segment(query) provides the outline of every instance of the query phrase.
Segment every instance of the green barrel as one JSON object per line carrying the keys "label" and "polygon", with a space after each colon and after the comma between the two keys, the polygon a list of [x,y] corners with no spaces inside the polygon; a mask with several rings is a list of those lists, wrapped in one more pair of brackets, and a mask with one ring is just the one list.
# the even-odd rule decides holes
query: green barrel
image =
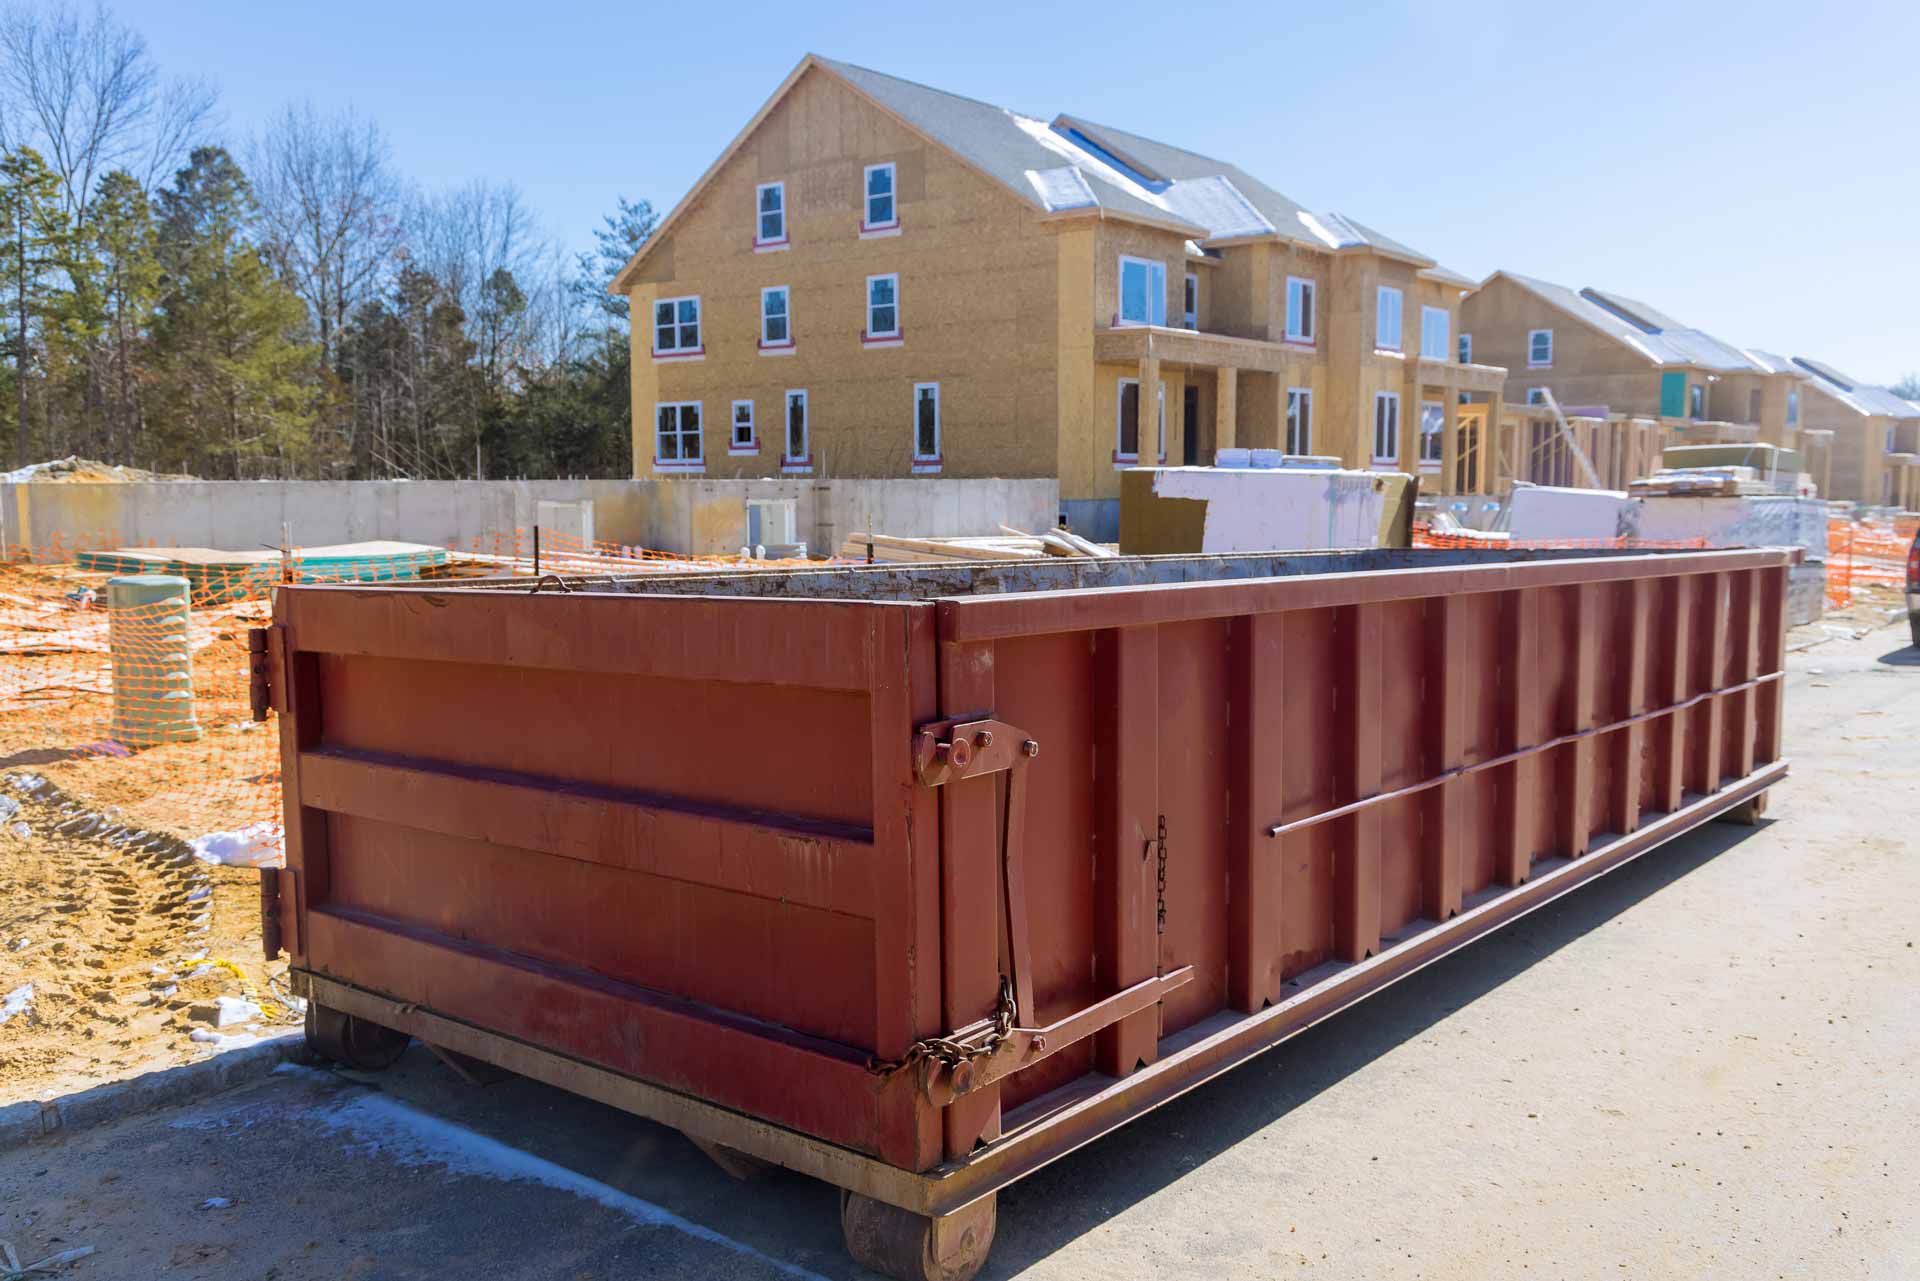
{"label": "green barrel", "polygon": [[202,733],[195,716],[189,635],[190,598],[187,578],[149,573],[109,579],[106,591],[114,693],[112,738],[129,748],[198,740]]}

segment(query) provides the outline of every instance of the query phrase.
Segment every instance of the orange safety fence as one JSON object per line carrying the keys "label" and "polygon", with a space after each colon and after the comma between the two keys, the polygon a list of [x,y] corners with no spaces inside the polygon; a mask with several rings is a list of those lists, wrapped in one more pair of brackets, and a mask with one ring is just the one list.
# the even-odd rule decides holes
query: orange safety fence
{"label": "orange safety fence", "polygon": [[[475,539],[467,547],[400,549],[385,555],[331,557],[268,549],[211,559],[164,551],[128,557],[128,542],[106,534],[10,551],[0,568],[0,772],[44,775],[67,793],[137,829],[164,831],[188,840],[236,833],[277,846],[281,809],[278,738],[274,723],[251,720],[248,630],[270,620],[272,589],[279,583],[415,581],[533,574],[533,532],[528,528]],[[737,564],[738,557],[689,557],[541,531],[539,573],[632,574]],[[156,573],[188,579],[188,602],[114,603],[107,584],[116,577]]]}
{"label": "orange safety fence", "polygon": [[1829,604],[1842,608],[1851,603],[1856,590],[1866,586],[1904,588],[1908,552],[1920,527],[1920,518],[1902,517],[1890,519],[1849,520],[1833,519],[1828,524],[1827,596]]}
{"label": "orange safety fence", "polygon": [[1434,531],[1424,522],[1415,521],[1412,530],[1412,545],[1417,548],[1502,550],[1565,549],[1602,550],[1701,550],[1709,545],[1704,538],[1683,540],[1651,540],[1618,536],[1611,538],[1514,539],[1498,534],[1466,534]]}

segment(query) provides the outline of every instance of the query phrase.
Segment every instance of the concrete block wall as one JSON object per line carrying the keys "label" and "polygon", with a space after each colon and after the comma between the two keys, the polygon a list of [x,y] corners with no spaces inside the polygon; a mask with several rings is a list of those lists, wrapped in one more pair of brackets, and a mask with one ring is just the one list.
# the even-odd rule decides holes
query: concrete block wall
{"label": "concrete block wall", "polygon": [[817,554],[830,554],[848,534],[868,529],[912,536],[995,534],[1001,522],[1030,530],[1052,527],[1059,515],[1059,485],[1053,479],[970,479],[922,478],[814,481],[796,478],[784,480],[235,482],[231,481],[86,484],[31,483],[0,486],[0,546],[38,548],[111,538],[118,543],[248,550],[279,545],[286,525],[296,546],[312,547],[381,539],[455,547],[536,524],[540,502],[593,501],[596,538],[686,555],[737,552],[745,540],[747,498],[793,498],[798,535]]}

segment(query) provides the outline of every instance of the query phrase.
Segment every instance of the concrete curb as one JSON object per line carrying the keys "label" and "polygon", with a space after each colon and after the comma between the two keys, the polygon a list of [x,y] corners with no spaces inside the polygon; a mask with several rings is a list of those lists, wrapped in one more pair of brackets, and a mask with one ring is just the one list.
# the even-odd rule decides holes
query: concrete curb
{"label": "concrete curb", "polygon": [[310,1058],[303,1034],[296,1032],[220,1053],[202,1061],[156,1071],[49,1100],[31,1100],[0,1107],[0,1154],[57,1132],[86,1129],[172,1105],[199,1100],[263,1077],[285,1062],[307,1062]]}

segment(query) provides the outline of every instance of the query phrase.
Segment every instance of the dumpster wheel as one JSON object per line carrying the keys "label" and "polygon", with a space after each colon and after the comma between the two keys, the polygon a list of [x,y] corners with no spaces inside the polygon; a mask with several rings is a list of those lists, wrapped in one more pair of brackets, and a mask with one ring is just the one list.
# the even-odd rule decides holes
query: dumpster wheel
{"label": "dumpster wheel", "polygon": [[307,1044],[316,1055],[365,1072],[384,1070],[397,1061],[409,1043],[408,1035],[310,1000],[306,1008],[304,1032]]}
{"label": "dumpster wheel", "polygon": [[899,1281],[970,1281],[984,1265],[995,1235],[997,1196],[989,1195],[952,1214],[935,1219],[845,1190],[841,1193],[841,1219],[846,1246],[856,1263]]}

